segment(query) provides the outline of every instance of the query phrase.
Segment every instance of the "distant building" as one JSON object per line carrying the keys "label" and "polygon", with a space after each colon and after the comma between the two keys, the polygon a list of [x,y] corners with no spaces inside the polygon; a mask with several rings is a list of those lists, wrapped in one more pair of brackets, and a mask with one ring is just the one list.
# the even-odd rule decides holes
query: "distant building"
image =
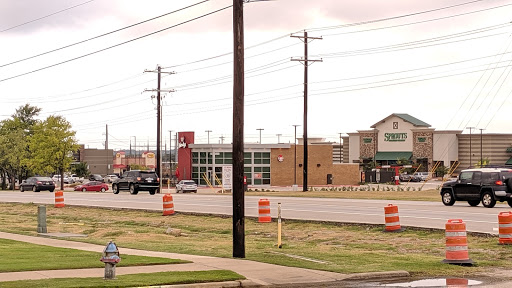
{"label": "distant building", "polygon": [[86,149],[84,145],[80,145],[79,158],[80,162],[85,162],[88,164],[88,168],[91,174],[95,174],[106,175],[113,173],[113,149],[91,149],[87,148]]}

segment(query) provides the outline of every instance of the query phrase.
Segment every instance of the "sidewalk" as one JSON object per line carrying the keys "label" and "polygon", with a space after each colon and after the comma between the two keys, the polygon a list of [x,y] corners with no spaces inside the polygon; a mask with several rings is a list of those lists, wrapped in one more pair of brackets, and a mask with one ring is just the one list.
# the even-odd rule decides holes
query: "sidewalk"
{"label": "sidewalk", "polygon": [[[240,259],[222,258],[172,253],[139,250],[119,247],[122,258],[122,254],[170,258],[186,260],[194,262],[187,264],[159,265],[131,267],[116,267],[116,275],[139,273],[147,273],[168,271],[230,270],[246,277],[248,281],[242,281],[242,286],[247,286],[314,283],[323,282],[329,282],[353,279],[367,279],[382,278],[405,277],[410,275],[404,271],[384,273],[369,273],[352,275],[275,265]],[[68,277],[72,275],[77,278],[90,277],[103,277],[104,268],[92,268],[90,269],[54,270],[0,273],[0,281],[31,280]],[[0,232],[0,238],[56,247],[76,249],[101,253],[105,247],[99,245],[50,238],[29,236]]]}

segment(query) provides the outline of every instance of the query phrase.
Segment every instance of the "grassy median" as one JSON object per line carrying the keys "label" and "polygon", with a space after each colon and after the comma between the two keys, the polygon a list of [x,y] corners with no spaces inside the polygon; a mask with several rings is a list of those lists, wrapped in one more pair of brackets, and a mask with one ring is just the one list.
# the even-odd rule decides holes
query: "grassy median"
{"label": "grassy median", "polygon": [[[383,233],[383,225],[350,225],[326,223],[314,223],[299,221],[283,221],[283,246],[281,250],[276,246],[277,238],[277,223],[261,223],[247,218],[245,223],[246,257],[252,260],[283,265],[346,273],[381,271],[404,270],[418,276],[439,276],[443,275],[460,276],[467,274],[487,273],[493,269],[506,269],[512,259],[512,246],[498,245],[498,237],[468,235],[470,257],[478,265],[471,267],[454,266],[440,263],[445,257],[445,240],[444,231],[417,229],[409,229],[401,233]],[[48,205],[47,210],[48,232],[59,232],[82,233],[89,236],[84,239],[69,239],[103,245],[112,239],[121,247],[189,254],[223,257],[232,257],[232,219],[227,217],[199,216],[179,214],[172,216],[161,216],[161,213],[140,211],[74,207],[68,206],[58,209]],[[36,235],[37,219],[37,204],[0,204],[0,231]],[[173,228],[173,234],[168,232]]]}

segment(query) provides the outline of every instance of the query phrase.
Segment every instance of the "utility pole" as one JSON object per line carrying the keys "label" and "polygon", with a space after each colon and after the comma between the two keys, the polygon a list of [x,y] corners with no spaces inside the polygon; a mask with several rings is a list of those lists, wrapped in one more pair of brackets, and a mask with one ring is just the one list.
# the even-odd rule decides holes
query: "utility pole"
{"label": "utility pole", "polygon": [[472,132],[471,134],[472,130],[473,129],[477,129],[474,127],[466,127],[467,130],[468,128],[470,132],[469,135],[469,139],[470,149],[469,156],[470,168],[472,165]]}
{"label": "utility pole", "polygon": [[210,144],[210,135],[209,137],[211,131],[212,133],[212,130],[206,130],[205,132],[209,133],[208,134],[208,144]]}
{"label": "utility pole", "polygon": [[255,130],[259,130],[259,144],[261,144],[261,131],[265,129],[261,128],[258,128]]}
{"label": "utility pole", "polygon": [[342,156],[341,158],[342,154],[342,134],[344,133],[338,133],[340,137],[340,140],[339,144],[340,142],[339,151],[339,163],[342,163]]}
{"label": "utility pole", "polygon": [[481,153],[480,162],[480,168],[482,168],[483,164],[483,136],[482,131],[486,129],[481,128],[479,129],[480,131],[480,155]]}
{"label": "utility pole", "polygon": [[243,180],[244,178],[244,44],[243,9],[243,0],[233,0],[233,31],[234,41],[233,45],[234,63],[233,92],[233,133],[232,156],[232,178],[233,183],[232,187],[233,231],[233,257],[240,258],[245,258],[245,209]]}
{"label": "utility pole", "polygon": [[223,144],[225,138],[226,137],[222,136],[220,137],[219,137],[221,141],[221,144]]}
{"label": "utility pole", "polygon": [[172,166],[173,168],[172,163],[172,130],[169,130],[170,139],[169,143],[170,141],[169,152],[169,164],[170,178],[172,178]]}
{"label": "utility pole", "polygon": [[304,43],[304,59],[291,59],[291,61],[300,61],[304,66],[304,111],[303,128],[304,134],[303,138],[304,144],[304,149],[303,172],[303,192],[307,191],[308,169],[308,146],[307,123],[307,108],[308,82],[308,70],[309,62],[322,62],[322,60],[308,60],[308,38],[313,40],[318,39],[322,40],[322,37],[308,37],[308,33],[304,30],[304,36],[299,36],[291,35],[291,37],[296,38],[300,38]]}
{"label": "utility pole", "polygon": [[299,125],[291,125],[294,126],[295,133],[294,134],[294,148],[295,152],[294,157],[294,190],[297,185],[297,181],[296,179],[297,173],[296,169],[297,171],[297,126],[301,126]]}
{"label": "utility pole", "polygon": [[277,138],[278,136],[278,140],[277,144],[281,143],[280,142],[280,136],[283,134],[276,134]]}
{"label": "utility pole", "polygon": [[105,142],[106,158],[106,174],[104,175],[108,175],[109,169],[109,161],[108,144],[108,124],[106,124],[106,133],[105,131],[106,138]]}
{"label": "utility pole", "polygon": [[[175,72],[162,72],[161,67],[157,65],[157,71],[151,70],[145,70],[144,72],[157,72],[157,90],[151,89],[145,89],[144,92],[150,91],[155,92],[156,90],[157,96],[157,129],[156,158],[156,171],[159,178],[159,194],[162,190],[162,170],[161,164],[162,160],[161,149],[161,133],[162,119],[161,94],[160,96],[161,91],[168,92],[175,92],[175,89],[165,90],[161,90],[161,73],[171,74],[175,74]],[[148,149],[149,152],[149,146]]]}

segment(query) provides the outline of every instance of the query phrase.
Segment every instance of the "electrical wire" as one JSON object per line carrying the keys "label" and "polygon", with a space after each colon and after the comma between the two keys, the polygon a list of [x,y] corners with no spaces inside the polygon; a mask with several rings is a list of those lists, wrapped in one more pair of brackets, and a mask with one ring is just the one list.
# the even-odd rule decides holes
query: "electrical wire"
{"label": "electrical wire", "polygon": [[77,42],[58,48],[48,51],[32,56],[21,59],[15,61],[0,65],[0,68],[31,59],[52,53],[58,51],[90,41],[96,39],[118,32],[127,29],[149,22],[154,20],[180,11],[185,10],[200,4],[210,1],[211,0],[205,0],[179,9],[145,20],[116,30],[115,30],[96,36]]}
{"label": "electrical wire", "polygon": [[230,5],[216,10],[188,20],[150,33],[144,35],[139,37],[126,41],[89,53],[76,57],[54,64],[37,69],[27,72],[6,78],[0,80],[2,82],[23,76],[44,70],[64,64],[73,61],[105,51],[134,41],[142,39],[147,37],[188,23],[205,17],[222,11],[228,9],[233,5]]}
{"label": "electrical wire", "polygon": [[45,16],[37,18],[33,20],[28,21],[2,30],[0,30],[0,33],[8,31],[25,25],[44,19],[52,16],[69,10],[75,8],[89,3],[94,1],[96,0],[90,0],[80,4],[58,11]]}

